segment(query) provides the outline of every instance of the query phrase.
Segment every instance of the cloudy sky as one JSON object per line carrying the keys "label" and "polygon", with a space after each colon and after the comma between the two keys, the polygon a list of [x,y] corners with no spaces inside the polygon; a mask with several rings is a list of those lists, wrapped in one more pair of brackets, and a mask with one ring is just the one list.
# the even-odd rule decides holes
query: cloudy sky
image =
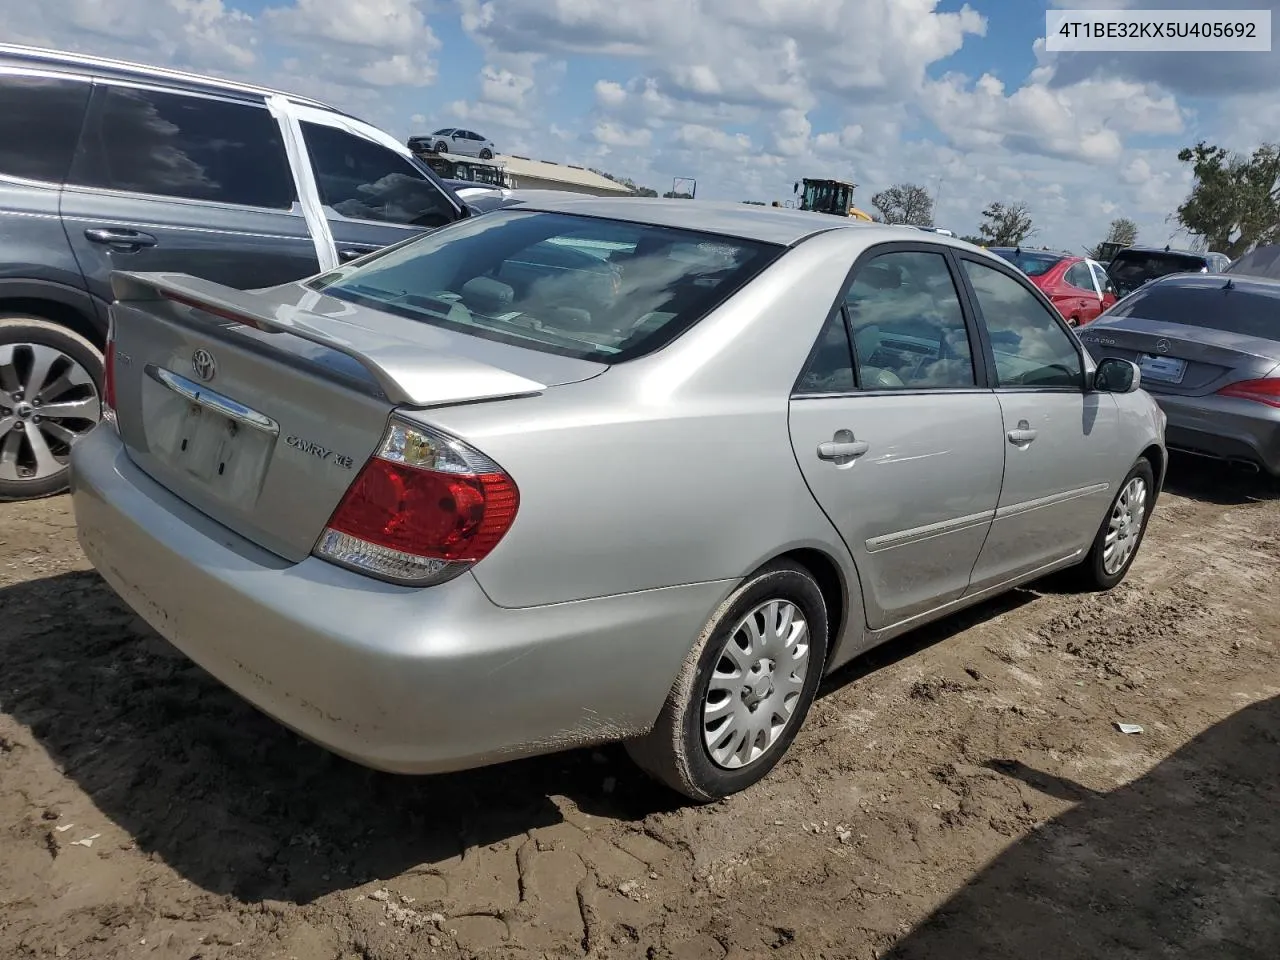
{"label": "cloudy sky", "polygon": [[[663,191],[678,177],[696,177],[699,198],[786,200],[798,176],[831,176],[860,183],[856,201],[869,208],[872,193],[895,182],[916,181],[939,195],[938,223],[964,233],[975,231],[981,208],[994,199],[1027,201],[1044,244],[1073,249],[1099,240],[1113,216],[1133,217],[1145,242],[1179,241],[1169,216],[1186,194],[1191,179],[1175,158],[1178,148],[1205,139],[1243,150],[1280,137],[1280,48],[1269,54],[1046,54],[1043,49],[1045,3],[1035,0],[311,0],[0,0],[0,39],[138,59],[254,81],[321,98],[377,123],[398,137],[461,123],[496,140],[500,151],[599,167]],[[1055,0],[1052,6],[1204,8],[1205,0]],[[1276,9],[1280,0],[1231,0],[1228,7]]]}

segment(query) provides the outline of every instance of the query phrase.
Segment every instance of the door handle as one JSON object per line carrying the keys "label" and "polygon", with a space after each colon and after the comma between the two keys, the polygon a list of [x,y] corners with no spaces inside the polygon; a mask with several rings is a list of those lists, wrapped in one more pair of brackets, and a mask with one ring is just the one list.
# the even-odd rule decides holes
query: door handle
{"label": "door handle", "polygon": [[1007,434],[1008,440],[1013,444],[1019,446],[1024,446],[1029,444],[1035,440],[1037,436],[1037,431],[1029,426],[1028,422],[1024,420],[1019,422],[1018,426]]}
{"label": "door handle", "polygon": [[364,256],[375,251],[380,248],[371,246],[365,249],[350,247],[337,250],[340,262],[349,262]]}
{"label": "door handle", "polygon": [[158,239],[153,235],[130,229],[122,228],[88,228],[84,233],[88,240],[95,243],[134,250],[158,245]]}
{"label": "door handle", "polygon": [[852,431],[846,430],[840,430],[835,433],[833,440],[820,443],[817,448],[817,455],[820,459],[834,462],[838,465],[848,463],[868,452],[871,446],[868,442],[856,440]]}

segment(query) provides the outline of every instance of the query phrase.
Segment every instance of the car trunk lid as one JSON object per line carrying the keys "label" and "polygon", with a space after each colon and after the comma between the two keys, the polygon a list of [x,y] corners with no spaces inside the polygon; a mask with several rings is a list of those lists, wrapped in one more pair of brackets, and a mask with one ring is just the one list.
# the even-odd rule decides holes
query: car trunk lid
{"label": "car trunk lid", "polygon": [[606,366],[481,339],[331,298],[300,284],[247,293],[184,275],[118,273],[112,278],[117,301],[111,307],[115,355],[116,421],[129,457],[153,479],[222,525],[291,562],[308,556],[333,511],[384,435],[390,413],[397,407],[425,408],[538,395],[552,385],[588,379]]}
{"label": "car trunk lid", "polygon": [[1134,361],[1142,370],[1142,387],[1150,392],[1194,396],[1208,395],[1235,381],[1264,375],[1276,366],[1277,342],[1209,328],[1153,320],[1135,316],[1110,318],[1105,315],[1081,331],[1080,338],[1095,359],[1114,357]]}

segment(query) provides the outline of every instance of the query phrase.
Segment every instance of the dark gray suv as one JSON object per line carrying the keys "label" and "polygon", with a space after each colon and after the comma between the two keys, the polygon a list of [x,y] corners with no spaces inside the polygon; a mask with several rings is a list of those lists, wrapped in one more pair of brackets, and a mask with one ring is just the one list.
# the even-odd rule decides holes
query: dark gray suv
{"label": "dark gray suv", "polygon": [[405,147],[378,129],[319,102],[260,88],[113,60],[0,44],[0,501],[47,495],[66,488],[69,446],[97,422],[112,269],[183,272],[245,289],[267,287],[305,277],[474,213]]}

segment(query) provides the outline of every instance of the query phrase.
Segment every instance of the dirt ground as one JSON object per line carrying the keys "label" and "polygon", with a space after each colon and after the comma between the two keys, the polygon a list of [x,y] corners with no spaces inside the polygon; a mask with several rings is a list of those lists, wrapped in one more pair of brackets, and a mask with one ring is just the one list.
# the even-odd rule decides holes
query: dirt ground
{"label": "dirt ground", "polygon": [[[1280,958],[1280,501],[1266,484],[1178,460],[1130,580],[1108,595],[1071,595],[1042,584],[872,652],[830,680],[790,754],[766,783],[716,806],[683,809],[631,769],[619,748],[585,751],[440,778],[401,778],[369,772],[327,754],[268,721],[161,642],[93,574],[77,547],[67,498],[0,507],[0,957],[353,960],[401,960],[412,957],[875,958],[947,959]],[[1142,724],[1142,734],[1119,733],[1117,721]]]}

